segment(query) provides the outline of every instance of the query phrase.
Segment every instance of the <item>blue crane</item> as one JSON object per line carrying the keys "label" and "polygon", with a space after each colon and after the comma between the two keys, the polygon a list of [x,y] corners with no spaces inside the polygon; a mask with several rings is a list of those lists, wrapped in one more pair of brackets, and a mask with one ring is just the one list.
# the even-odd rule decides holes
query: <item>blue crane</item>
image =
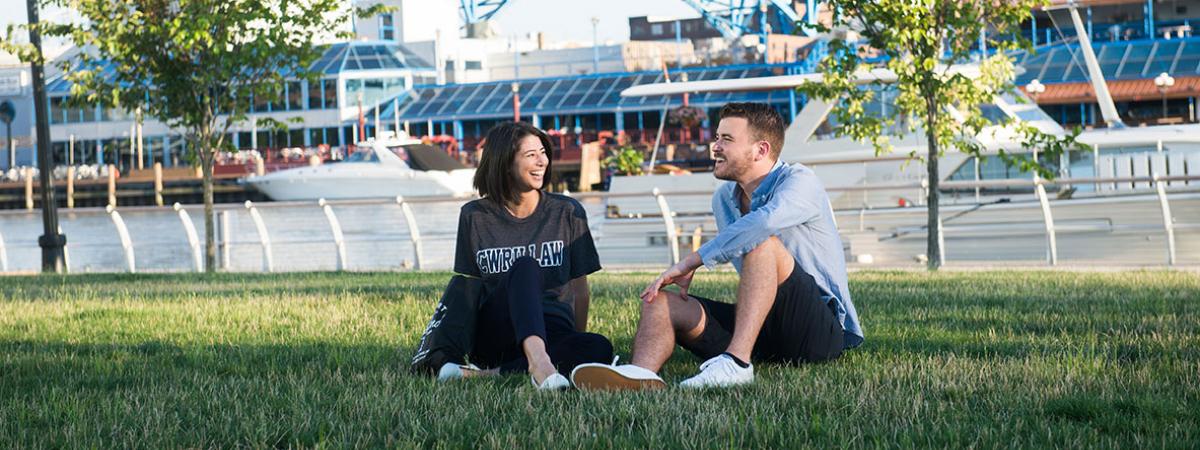
{"label": "blue crane", "polygon": [[509,0],[460,0],[460,9],[462,13],[464,24],[468,25],[489,19],[497,13]]}
{"label": "blue crane", "polygon": [[[796,32],[798,22],[816,23],[815,11],[817,0],[806,0],[805,14],[801,15],[795,11],[790,1],[782,0],[682,0],[701,14],[704,19],[727,39],[735,39],[745,35],[773,33],[792,34]],[[811,37],[816,32],[809,27],[802,31]]]}
{"label": "blue crane", "polygon": [[[815,12],[817,0],[805,0],[806,6],[804,15],[797,13],[788,0],[682,0],[700,13],[704,19],[728,39],[735,39],[746,34],[760,34],[768,31],[783,34],[794,34],[800,20],[815,24],[816,16]],[[492,18],[509,0],[459,0],[464,24],[468,25]],[[811,36],[815,32],[811,29],[804,29],[804,34]]]}

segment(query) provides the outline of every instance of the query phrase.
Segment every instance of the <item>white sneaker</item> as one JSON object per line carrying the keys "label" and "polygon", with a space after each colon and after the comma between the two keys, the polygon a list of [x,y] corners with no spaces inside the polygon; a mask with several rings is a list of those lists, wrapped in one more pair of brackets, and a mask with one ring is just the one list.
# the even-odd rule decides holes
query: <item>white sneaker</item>
{"label": "white sneaker", "polygon": [[554,391],[565,390],[571,387],[571,383],[562,375],[556,372],[544,379],[542,383],[538,384],[531,374],[531,382],[538,391]]}
{"label": "white sneaker", "polygon": [[579,365],[572,371],[571,380],[577,389],[597,391],[648,390],[653,390],[665,388],[665,382],[653,371],[631,364],[618,365],[612,364],[588,363]]}
{"label": "white sneaker", "polygon": [[700,367],[700,373],[679,383],[681,387],[690,388],[727,387],[752,383],[754,379],[753,365],[743,368],[738,365],[730,355],[722,354],[705,361]]}
{"label": "white sneaker", "polygon": [[473,364],[461,365],[456,363],[448,362],[443,365],[440,369],[437,378],[438,381],[446,381],[464,378],[464,372],[480,372],[484,370]]}

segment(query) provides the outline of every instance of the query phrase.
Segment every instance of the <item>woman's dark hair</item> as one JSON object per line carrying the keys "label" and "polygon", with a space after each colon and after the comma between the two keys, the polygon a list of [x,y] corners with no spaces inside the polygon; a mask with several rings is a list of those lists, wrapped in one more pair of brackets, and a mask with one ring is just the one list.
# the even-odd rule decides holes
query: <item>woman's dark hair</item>
{"label": "woman's dark hair", "polygon": [[516,202],[519,194],[512,170],[512,164],[519,150],[520,141],[528,136],[536,136],[541,142],[548,156],[543,180],[551,180],[551,162],[549,158],[553,151],[549,136],[541,130],[525,122],[503,122],[490,129],[487,134],[478,167],[472,183],[481,196],[503,204]]}

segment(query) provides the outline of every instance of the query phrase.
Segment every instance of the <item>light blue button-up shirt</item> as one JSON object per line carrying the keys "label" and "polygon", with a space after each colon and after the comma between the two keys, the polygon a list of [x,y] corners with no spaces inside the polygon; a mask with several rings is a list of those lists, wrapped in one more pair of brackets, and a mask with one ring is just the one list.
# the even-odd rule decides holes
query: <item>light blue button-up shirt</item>
{"label": "light blue button-up shirt", "polygon": [[772,236],[777,236],[805,272],[813,276],[827,301],[836,301],[836,313],[845,333],[845,348],[860,346],[864,339],[855,308],[848,289],[844,250],[834,222],[832,209],[826,192],[814,172],[801,164],[792,165],[779,161],[751,195],[749,213],[743,216],[739,208],[740,187],[733,181],[719,187],[713,197],[712,206],[719,231],[717,236],[700,247],[699,256],[708,268],[730,261],[740,274],[743,256]]}

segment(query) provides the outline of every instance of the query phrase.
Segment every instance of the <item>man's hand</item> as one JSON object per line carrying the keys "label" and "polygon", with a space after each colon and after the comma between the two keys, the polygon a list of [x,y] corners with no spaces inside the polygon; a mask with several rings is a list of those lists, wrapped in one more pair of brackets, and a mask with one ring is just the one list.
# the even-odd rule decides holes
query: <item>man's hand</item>
{"label": "man's hand", "polygon": [[669,268],[661,274],[645,288],[641,294],[641,299],[647,303],[651,303],[661,289],[672,284],[679,286],[681,295],[686,296],[695,271],[702,264],[698,254],[693,252],[678,263]]}

